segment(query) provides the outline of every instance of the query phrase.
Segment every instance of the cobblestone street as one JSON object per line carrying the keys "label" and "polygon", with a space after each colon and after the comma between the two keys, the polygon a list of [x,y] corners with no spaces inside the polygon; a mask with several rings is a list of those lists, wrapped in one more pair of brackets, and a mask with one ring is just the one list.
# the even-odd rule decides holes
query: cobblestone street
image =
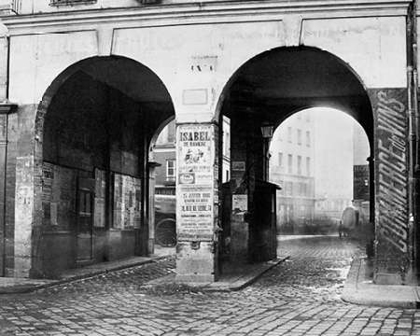
{"label": "cobblestone street", "polygon": [[163,335],[167,336],[196,335],[268,336],[287,335],[293,336],[304,335],[347,335],[420,335],[420,313],[413,309],[381,308],[352,305],[341,301],[339,297],[352,256],[362,251],[353,242],[333,237],[317,237],[304,239],[283,241],[279,242],[279,254],[292,256],[264,275],[254,284],[238,292],[203,292],[182,286],[164,286],[152,289],[142,286],[146,281],[172,273],[175,259],[169,258],[158,262],[98,276],[85,280],[50,288],[32,294],[0,296],[0,335],[44,335],[65,336],[136,335]]}

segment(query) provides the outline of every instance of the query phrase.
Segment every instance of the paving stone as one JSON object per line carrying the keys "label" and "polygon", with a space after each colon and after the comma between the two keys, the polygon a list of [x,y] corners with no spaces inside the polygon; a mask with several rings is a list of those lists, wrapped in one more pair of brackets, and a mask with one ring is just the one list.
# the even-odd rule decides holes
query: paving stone
{"label": "paving stone", "polygon": [[363,251],[354,241],[332,237],[314,238],[280,242],[279,255],[291,255],[290,259],[268,272],[251,286],[236,292],[199,292],[174,286],[155,291],[143,286],[147,282],[174,272],[176,258],[168,258],[149,264],[109,273],[28,294],[0,296],[0,336],[34,336],[38,335],[59,336],[81,335],[86,336],[128,335],[133,336],[190,336],[194,335],[205,336],[278,336],[282,335],[295,336],[418,335],[420,326],[420,313],[413,309],[366,307],[344,303],[340,298],[346,272],[354,255]]}

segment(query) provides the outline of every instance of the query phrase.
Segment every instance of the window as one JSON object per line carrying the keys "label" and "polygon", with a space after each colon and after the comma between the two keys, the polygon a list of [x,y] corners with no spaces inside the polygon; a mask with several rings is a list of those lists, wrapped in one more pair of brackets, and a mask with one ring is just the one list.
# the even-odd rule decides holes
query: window
{"label": "window", "polygon": [[293,158],[292,154],[289,154],[288,157],[288,173],[291,174],[293,173]]}
{"label": "window", "polygon": [[302,143],[302,133],[301,129],[297,129],[297,141],[298,145],[301,145]]}
{"label": "window", "polygon": [[167,143],[174,143],[175,141],[175,123],[173,120],[167,127]]}
{"label": "window", "polygon": [[90,4],[95,3],[98,1],[96,0],[50,0],[50,5],[58,6],[65,5],[84,4]]}
{"label": "window", "polygon": [[308,193],[308,185],[306,183],[302,183],[302,196],[309,196],[307,195]]}
{"label": "window", "polygon": [[293,142],[292,141],[292,128],[290,127],[288,127],[287,132],[288,132],[287,137],[289,143]]}
{"label": "window", "polygon": [[310,157],[307,157],[306,160],[306,168],[307,176],[311,176],[311,161]]}
{"label": "window", "polygon": [[311,143],[310,135],[310,131],[306,131],[306,146],[309,147],[310,147],[310,141]]}
{"label": "window", "polygon": [[291,182],[286,182],[285,186],[286,188],[286,196],[292,196],[293,194],[293,183]]}
{"label": "window", "polygon": [[91,215],[91,198],[92,192],[87,190],[82,190],[84,189],[80,190],[79,191],[79,214],[84,215]]}
{"label": "window", "polygon": [[230,157],[230,133],[226,131],[224,134],[225,135],[224,142],[224,150],[223,155],[229,157]]}
{"label": "window", "polygon": [[301,182],[297,182],[296,184],[297,194],[299,196],[301,196],[302,192],[302,184]]}
{"label": "window", "polygon": [[278,166],[281,168],[283,164],[283,154],[284,153],[280,152],[278,154]]}
{"label": "window", "polygon": [[279,141],[283,141],[283,130],[281,129],[279,129],[276,131],[277,135],[277,140]]}
{"label": "window", "polygon": [[297,157],[297,173],[298,175],[302,175],[302,158],[299,154]]}
{"label": "window", "polygon": [[167,180],[174,180],[175,178],[175,160],[171,159],[166,161],[166,174]]}

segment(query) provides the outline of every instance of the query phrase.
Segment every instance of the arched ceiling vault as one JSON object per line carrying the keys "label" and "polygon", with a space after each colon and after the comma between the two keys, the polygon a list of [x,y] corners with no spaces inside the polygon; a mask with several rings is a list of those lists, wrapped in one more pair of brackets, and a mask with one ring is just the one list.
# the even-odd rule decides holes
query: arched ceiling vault
{"label": "arched ceiling vault", "polygon": [[276,125],[295,112],[310,107],[325,106],[339,109],[353,116],[362,126],[371,139],[373,135],[373,119],[369,99],[363,86],[349,67],[333,55],[314,48],[301,47],[299,48],[279,48],[264,53],[251,60],[241,67],[230,82],[225,93],[225,100],[222,106],[222,113],[232,118],[251,117],[262,122],[269,122]]}

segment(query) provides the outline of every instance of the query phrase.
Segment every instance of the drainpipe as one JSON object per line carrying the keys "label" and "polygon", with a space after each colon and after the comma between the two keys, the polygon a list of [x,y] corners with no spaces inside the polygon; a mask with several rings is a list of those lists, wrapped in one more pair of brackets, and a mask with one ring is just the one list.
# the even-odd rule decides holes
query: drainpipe
{"label": "drainpipe", "polygon": [[417,246],[420,246],[420,228],[417,226],[420,225],[419,221],[420,213],[419,214],[420,207],[418,203],[419,201],[419,191],[420,185],[419,181],[420,177],[419,149],[420,125],[420,112],[418,106],[418,60],[417,37],[417,0],[413,0],[412,31],[412,47],[413,79],[413,119],[413,125],[414,129],[413,132],[414,136],[413,141],[413,174],[412,178],[413,190],[413,224],[416,236],[415,237],[416,246],[414,250],[415,254],[414,256],[418,266],[420,264],[420,260],[417,259],[420,257],[420,251],[417,251]]}
{"label": "drainpipe", "polygon": [[3,50],[7,56],[4,64],[0,64],[0,67],[3,66],[5,71],[4,72],[5,79],[4,81],[0,98],[0,161],[1,165],[0,170],[0,186],[1,184],[0,193],[0,202],[1,206],[0,215],[0,221],[1,229],[3,233],[3,237],[1,255],[2,256],[0,274],[4,276],[6,267],[6,231],[7,227],[6,222],[6,218],[7,172],[7,161],[8,139],[8,119],[9,114],[15,112],[17,105],[10,103],[9,98],[9,85],[10,63],[10,38],[7,29],[3,24],[2,38],[4,39]]}
{"label": "drainpipe", "polygon": [[[3,108],[0,116],[3,120],[3,126],[0,143],[0,152],[2,155],[0,162],[3,162],[4,166],[2,179],[1,183],[3,184],[0,193],[0,203],[2,203],[1,214],[1,223],[3,236],[2,247],[2,253],[1,251],[2,259],[0,273],[3,276],[5,276],[6,268],[6,214],[6,186],[7,176],[6,172],[7,164],[7,131],[8,125],[7,110],[3,111]],[[8,85],[9,69],[9,63],[10,53],[9,42],[10,44],[9,36],[6,35],[4,38],[6,42],[6,51],[7,55],[6,62],[6,73],[4,93],[5,95],[4,100],[5,108],[8,101],[9,91]]]}

